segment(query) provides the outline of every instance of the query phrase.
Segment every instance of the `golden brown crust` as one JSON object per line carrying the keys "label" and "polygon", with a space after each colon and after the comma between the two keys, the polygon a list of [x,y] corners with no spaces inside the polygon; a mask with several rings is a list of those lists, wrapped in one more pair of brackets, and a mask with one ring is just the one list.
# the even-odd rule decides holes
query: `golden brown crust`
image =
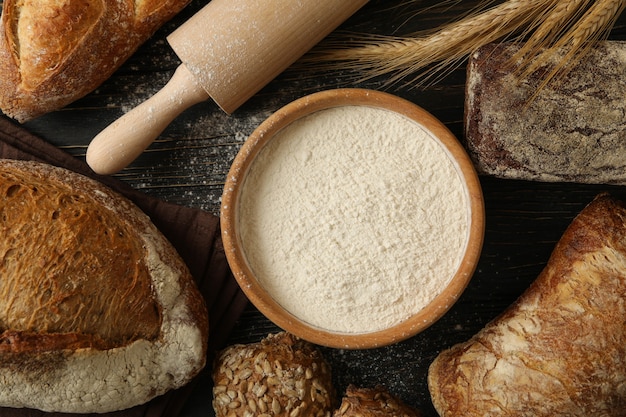
{"label": "golden brown crust", "polygon": [[76,332],[66,333],[36,333],[24,331],[4,330],[0,335],[0,355],[8,353],[15,356],[21,356],[45,352],[71,350],[90,348],[101,350],[105,350],[111,346],[97,335]]}
{"label": "golden brown crust", "polygon": [[158,336],[161,323],[161,308],[153,297],[151,279],[141,242],[134,231],[138,226],[137,221],[121,221],[116,213],[97,203],[92,196],[65,178],[35,170],[30,166],[5,165],[0,165],[0,227],[2,231],[0,242],[0,276],[4,277],[0,282],[0,331],[55,334],[72,333],[97,335],[110,347],[119,346],[141,338],[151,340]]}
{"label": "golden brown crust", "polygon": [[142,211],[128,200],[97,182],[67,170],[36,162],[0,160],[0,309],[0,406],[37,408],[46,411],[77,412],[105,412],[134,406],[185,384],[205,366],[208,338],[208,317],[205,304],[184,262]]}
{"label": "golden brown crust", "polygon": [[259,343],[233,345],[221,352],[216,360],[213,373],[214,384],[213,395],[213,406],[217,417],[259,415],[267,414],[278,417],[329,417],[332,411],[334,396],[330,368],[317,347],[288,333],[282,332],[269,335]]}
{"label": "golden brown crust", "polygon": [[122,1],[50,0],[43,1],[27,0],[6,0],[3,5],[0,28],[0,108],[7,115],[23,122],[48,112],[59,109],[92,91],[109,77],[162,25],[188,4],[190,0],[126,0]]}
{"label": "golden brown crust", "polygon": [[422,415],[416,410],[409,406],[380,386],[375,388],[360,388],[350,385],[347,389],[339,409],[334,412],[333,417],[419,417]]}
{"label": "golden brown crust", "polygon": [[626,331],[624,324],[626,313],[626,206],[605,193],[596,197],[573,221],[557,244],[544,270],[524,294],[500,316],[469,340],[442,352],[430,366],[428,379],[433,403],[442,417],[490,416],[622,416],[626,407]]}

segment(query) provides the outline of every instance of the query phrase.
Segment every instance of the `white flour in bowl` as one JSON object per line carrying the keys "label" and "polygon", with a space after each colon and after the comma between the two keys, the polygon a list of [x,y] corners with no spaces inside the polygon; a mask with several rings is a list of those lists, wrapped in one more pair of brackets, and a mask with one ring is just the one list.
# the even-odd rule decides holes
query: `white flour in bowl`
{"label": "white flour in bowl", "polygon": [[406,319],[423,308],[448,284],[459,266],[468,240],[470,218],[468,193],[455,163],[437,139],[421,125],[404,116],[384,109],[362,106],[342,106],[313,113],[282,129],[262,150],[251,166],[240,195],[239,228],[244,252],[252,270],[266,290],[288,311],[309,324],[332,332],[365,333],[386,329]]}

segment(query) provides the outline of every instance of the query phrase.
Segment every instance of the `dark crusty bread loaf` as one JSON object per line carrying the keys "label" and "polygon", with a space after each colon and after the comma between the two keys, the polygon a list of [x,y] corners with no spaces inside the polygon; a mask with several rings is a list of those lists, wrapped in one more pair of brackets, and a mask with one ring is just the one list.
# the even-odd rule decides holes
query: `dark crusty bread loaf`
{"label": "dark crusty bread loaf", "polygon": [[156,30],[188,4],[189,0],[124,0],[116,1],[98,0],[94,1],[74,0],[4,0],[0,22],[0,109],[7,115],[23,122],[48,112],[59,109],[92,91],[114,73]]}
{"label": "dark crusty bread loaf", "polygon": [[205,366],[208,332],[208,316],[204,302],[186,266],[173,248],[153,225],[148,217],[129,201],[93,180],[63,169],[35,162],[0,160],[0,406],[66,412],[107,412],[137,405],[185,384]]}
{"label": "dark crusty bread loaf", "polygon": [[532,74],[520,79],[519,68],[512,64],[512,58],[519,51],[520,43],[502,43],[485,45],[473,53],[468,62],[465,102],[465,136],[467,148],[479,173],[505,178],[541,181],[626,184],[626,109],[624,73],[626,73],[626,41],[605,41],[590,45],[584,56],[578,61],[567,61],[572,64],[567,73],[554,79],[544,85],[546,73],[563,58],[563,51]]}
{"label": "dark crusty bread loaf", "polygon": [[574,219],[557,244],[546,266],[537,279],[513,305],[469,340],[440,353],[430,367],[428,377],[429,387],[435,408],[442,417],[552,417],[556,416],[583,417],[595,416],[623,417],[626,409],[626,205],[603,193],[597,197]]}

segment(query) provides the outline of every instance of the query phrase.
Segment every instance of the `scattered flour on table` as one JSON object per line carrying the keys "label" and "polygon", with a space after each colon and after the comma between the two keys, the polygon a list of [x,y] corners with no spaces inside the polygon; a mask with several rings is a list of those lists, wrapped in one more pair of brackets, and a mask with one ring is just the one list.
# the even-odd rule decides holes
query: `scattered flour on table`
{"label": "scattered flour on table", "polygon": [[337,332],[364,333],[384,329],[399,323],[424,307],[449,281],[459,267],[469,234],[469,198],[457,167],[441,144],[421,125],[401,115],[382,109],[363,106],[345,106],[316,112],[291,124],[266,145],[250,168],[250,172],[241,192],[239,217],[241,238],[248,262],[262,284],[282,306],[301,319],[317,327]]}

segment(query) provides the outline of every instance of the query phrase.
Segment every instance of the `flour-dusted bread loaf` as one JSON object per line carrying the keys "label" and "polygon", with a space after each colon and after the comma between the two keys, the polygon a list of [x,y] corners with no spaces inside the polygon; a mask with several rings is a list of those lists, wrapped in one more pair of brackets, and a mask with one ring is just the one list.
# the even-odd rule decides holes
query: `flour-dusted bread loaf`
{"label": "flour-dusted bread loaf", "polygon": [[604,41],[589,45],[584,56],[568,69],[567,73],[542,86],[547,72],[562,59],[566,50],[535,72],[520,80],[518,68],[512,64],[512,58],[519,51],[520,43],[510,42],[489,44],[477,49],[468,59],[465,101],[465,134],[466,146],[478,172],[496,177],[537,181],[626,184],[626,171],[623,166],[626,155],[626,84],[623,77],[626,72],[626,41]]}
{"label": "flour-dusted bread loaf", "polygon": [[77,413],[114,411],[140,404],[190,381],[205,365],[208,333],[208,317],[205,304],[185,264],[144,213],[129,201],[97,182],[64,169],[33,162],[0,160],[0,406]]}
{"label": "flour-dusted bread loaf", "polygon": [[96,0],[92,1],[76,0],[4,0],[0,22],[0,108],[5,114],[22,122],[63,107],[92,91],[113,74],[156,30],[188,4],[190,0]]}
{"label": "flour-dusted bread loaf", "polygon": [[222,351],[215,360],[213,375],[214,385],[213,407],[216,417],[234,417],[263,416],[286,417],[330,417],[333,409],[334,395],[330,368],[319,349],[314,345],[286,332],[271,334],[258,343],[232,345]]}
{"label": "flour-dusted bread loaf", "polygon": [[347,389],[340,406],[334,413],[332,417],[420,417],[421,413],[417,410],[409,406],[388,391],[384,387],[368,388],[358,388],[350,384]]}
{"label": "flour-dusted bread loaf", "polygon": [[573,221],[557,244],[545,268],[525,293],[507,310],[469,340],[440,353],[429,369],[428,382],[434,406],[442,417],[552,417],[556,416],[579,417],[599,416],[608,417],[624,417],[626,408],[626,205],[603,193],[595,198]]}

